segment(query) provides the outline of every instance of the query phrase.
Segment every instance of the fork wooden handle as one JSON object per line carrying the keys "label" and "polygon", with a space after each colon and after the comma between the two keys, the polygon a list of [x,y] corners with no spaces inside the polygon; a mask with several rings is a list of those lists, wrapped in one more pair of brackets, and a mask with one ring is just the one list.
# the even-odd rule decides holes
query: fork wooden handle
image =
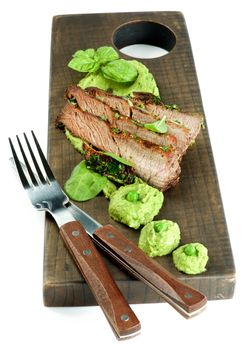
{"label": "fork wooden handle", "polygon": [[124,298],[111,276],[94,244],[82,225],[76,221],[65,224],[60,227],[60,233],[64,241],[67,248],[71,254],[87,283],[95,296],[96,300],[103,310],[108,320],[115,331],[119,338],[122,338],[135,335],[140,331],[140,323],[136,316]]}
{"label": "fork wooden handle", "polygon": [[111,225],[106,225],[96,230],[93,236],[96,243],[99,243],[102,248],[106,248],[106,252],[116,257],[119,257],[119,263],[121,264],[135,276],[142,280],[162,296],[169,303],[185,316],[191,316],[204,307],[207,301],[206,297],[198,291],[183,283],[149,257],[132,242],[126,238],[123,234]]}

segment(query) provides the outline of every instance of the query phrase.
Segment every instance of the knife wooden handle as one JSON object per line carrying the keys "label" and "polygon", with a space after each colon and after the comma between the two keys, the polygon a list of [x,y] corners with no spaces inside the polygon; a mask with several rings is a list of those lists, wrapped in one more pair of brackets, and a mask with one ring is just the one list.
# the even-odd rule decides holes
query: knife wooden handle
{"label": "knife wooden handle", "polygon": [[93,293],[98,303],[101,307],[108,320],[119,338],[122,338],[135,335],[140,331],[140,323],[136,316],[124,298],[111,276],[94,244],[82,225],[77,220],[63,225],[60,229],[60,233],[68,249],[75,261],[82,274]]}
{"label": "knife wooden handle", "polygon": [[111,225],[106,225],[96,230],[93,235],[94,241],[98,244],[108,253],[113,257],[136,277],[142,280],[163,297],[169,303],[185,316],[191,316],[196,313],[204,307],[207,301],[206,297],[198,291],[183,283],[161,266],[154,260],[150,258],[132,242],[128,239],[119,231]]}

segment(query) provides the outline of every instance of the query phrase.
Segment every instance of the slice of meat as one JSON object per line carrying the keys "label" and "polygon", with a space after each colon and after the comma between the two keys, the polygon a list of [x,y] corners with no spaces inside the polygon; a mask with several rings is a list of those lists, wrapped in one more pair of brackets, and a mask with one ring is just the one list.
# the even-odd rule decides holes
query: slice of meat
{"label": "slice of meat", "polygon": [[[90,95],[96,99],[98,99],[103,103],[108,105],[113,110],[117,111],[120,115],[129,117],[131,119],[135,122],[141,123],[143,124],[148,123],[152,123],[160,119],[165,115],[158,117],[152,114],[148,111],[138,107],[137,102],[134,99],[133,101],[137,106],[133,106],[132,99],[127,99],[117,96],[115,96],[103,90],[94,87],[92,88],[87,88],[86,90]],[[180,123],[170,120],[167,118],[168,132],[161,136],[160,135],[155,137],[155,140],[159,139],[158,143],[160,146],[161,142],[164,146],[170,145],[171,140],[174,141],[173,147],[177,148],[177,154],[184,154],[192,140],[189,129]],[[150,133],[150,140],[144,132],[141,132],[142,136],[137,135],[141,137],[145,134],[145,139],[149,140],[152,142],[154,142],[153,138]],[[82,94],[75,86],[75,90],[74,94],[78,102],[77,96]],[[148,97],[150,94],[141,94]],[[151,96],[153,97],[152,101],[158,98]]]}
{"label": "slice of meat", "polygon": [[112,152],[132,162],[135,173],[147,182],[163,191],[177,183],[181,171],[179,163],[174,155],[168,155],[157,145],[150,142],[134,138],[130,135],[122,133],[115,133],[109,123],[92,114],[83,111],[79,108],[69,103],[67,103],[60,114],[57,119],[57,124],[63,124],[73,135],[81,138],[101,150]]}
{"label": "slice of meat", "polygon": [[161,153],[157,148],[155,149],[144,142],[138,142],[130,138],[127,143],[126,140],[127,139],[119,137],[117,141],[118,147],[121,155],[135,164],[134,167],[136,174],[148,183],[163,191],[167,190],[170,186],[175,186],[179,180],[181,169],[178,161],[174,159],[174,161],[170,160]]}
{"label": "slice of meat", "polygon": [[124,116],[131,116],[131,111],[130,104],[131,102],[128,103],[128,99],[127,99],[117,96],[95,87],[91,87],[86,89],[89,95],[98,99],[110,106],[113,110]]}
{"label": "slice of meat", "polygon": [[191,141],[195,140],[200,130],[201,126],[203,122],[203,116],[202,116],[198,114],[193,114],[183,113],[179,111],[174,109],[170,109],[166,108],[161,105],[146,105],[147,110],[152,114],[154,114],[159,118],[166,116],[167,120],[171,121],[187,128],[189,131]]}
{"label": "slice of meat", "polygon": [[150,93],[144,92],[133,92],[131,99],[131,100],[133,104],[138,106],[139,107],[145,107],[146,104],[162,104],[164,107],[165,105],[160,101],[162,100],[158,97]]}
{"label": "slice of meat", "polygon": [[112,121],[115,117],[115,112],[106,104],[90,95],[84,90],[74,85],[69,87],[66,91],[66,97],[69,99],[76,99],[78,105],[82,110],[100,117],[101,118],[105,120],[106,118],[111,123]]}
{"label": "slice of meat", "polygon": [[[168,127],[168,132],[162,135],[168,135],[172,137],[175,137],[176,141],[176,142],[175,146],[179,155],[181,154],[184,155],[192,140],[190,133],[188,129],[180,124],[174,122],[169,120],[166,120],[166,124]],[[142,123],[144,124],[149,123],[153,123],[162,118],[158,118],[155,116],[147,112],[138,109],[133,107],[132,110],[132,120],[133,120],[138,123]]]}
{"label": "slice of meat", "polygon": [[[145,128],[140,126],[140,123],[149,123],[157,120],[153,116],[147,113],[142,113],[137,109],[131,109],[126,100],[112,95],[96,88],[85,90],[81,89],[76,86],[71,86],[67,89],[66,94],[67,98],[76,99],[78,106],[83,110],[98,116],[103,119],[107,119],[114,129],[115,128],[121,131],[125,131],[133,135],[133,137],[141,138],[156,144],[167,150],[176,151],[176,156],[179,157],[184,154],[190,143],[188,130],[172,122],[168,122],[168,133],[162,134],[153,132]],[[126,114],[122,116],[120,110],[124,111],[125,109]],[[117,108],[121,109],[116,113]],[[115,111],[111,108],[115,106]],[[127,114],[131,112],[133,113],[131,115]],[[112,98],[114,102],[111,104]],[[125,107],[127,103],[128,108]]]}
{"label": "slice of meat", "polygon": [[174,153],[178,159],[182,154],[179,149],[178,146],[176,137],[174,135],[166,134],[160,134],[139,126],[131,121],[129,118],[123,117],[119,117],[121,118],[116,119],[112,125],[118,130],[125,133],[129,134],[133,137],[137,139],[141,139],[155,144],[159,146],[166,152],[167,156],[170,154],[174,155]]}
{"label": "slice of meat", "polygon": [[118,147],[112,135],[111,129],[107,123],[98,117],[91,114],[87,112],[82,111],[77,107],[69,103],[67,103],[62,110],[61,114],[58,116],[56,121],[57,125],[63,124],[74,136],[79,137],[84,140],[92,144],[96,147],[102,150],[111,152],[119,155]]}
{"label": "slice of meat", "polygon": [[200,130],[201,126],[203,122],[203,117],[201,114],[195,113],[182,112],[178,110],[174,109],[167,108],[162,102],[158,101],[154,95],[146,93],[134,93],[134,96],[130,99],[136,108],[142,106],[144,106],[146,113],[149,113],[154,116],[158,119],[162,118],[166,115],[167,120],[183,126],[188,129],[190,136],[191,142],[196,138]]}
{"label": "slice of meat", "polygon": [[[140,94],[136,93],[133,98],[128,100],[124,98],[115,96],[102,90],[95,88],[89,88],[84,90],[76,86],[70,86],[66,92],[66,98],[76,101],[76,106],[67,102],[56,122],[65,125],[73,135],[81,138],[100,150],[111,152],[128,160],[132,163],[136,174],[150,184],[164,191],[178,182],[181,169],[179,162],[190,144],[196,137],[200,129],[202,121],[202,116],[183,113],[178,111],[169,109],[152,95],[148,94]],[[166,124],[168,128],[167,133],[162,134],[154,132],[145,128],[144,124],[154,122],[166,117]]]}
{"label": "slice of meat", "polygon": [[199,132],[203,121],[203,116],[199,114],[184,113],[173,109],[168,108],[155,96],[149,93],[134,93],[133,96],[127,99],[112,95],[112,94],[98,88],[92,87],[85,90],[92,96],[100,100],[110,106],[113,110],[117,111],[122,115],[132,117],[132,119],[143,123],[150,123],[160,119],[165,116],[168,122],[170,122],[170,134],[175,135],[176,129],[178,129],[178,135],[182,135],[182,141],[186,134],[188,144],[190,143],[195,139]]}

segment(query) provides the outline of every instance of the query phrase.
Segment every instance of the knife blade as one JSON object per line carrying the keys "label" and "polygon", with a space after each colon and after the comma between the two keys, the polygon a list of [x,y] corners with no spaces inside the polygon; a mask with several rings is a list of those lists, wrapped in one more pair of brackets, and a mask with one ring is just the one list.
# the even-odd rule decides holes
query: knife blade
{"label": "knife blade", "polygon": [[115,260],[136,278],[142,281],[150,287],[162,297],[167,302],[177,310],[181,314],[187,318],[191,317],[202,311],[206,306],[207,302],[207,298],[197,290],[182,282],[161,266],[154,260],[150,258],[132,242],[125,237],[121,232],[111,225],[107,225],[103,226],[89,215],[71,202],[68,203],[68,209],[76,219],[81,222],[87,232],[92,238],[95,244],[96,244],[106,253]]}

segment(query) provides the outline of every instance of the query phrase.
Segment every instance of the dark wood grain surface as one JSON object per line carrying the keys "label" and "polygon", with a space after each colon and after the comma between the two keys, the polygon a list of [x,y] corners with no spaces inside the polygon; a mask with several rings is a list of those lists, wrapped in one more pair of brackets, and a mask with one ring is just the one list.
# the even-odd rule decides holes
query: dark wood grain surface
{"label": "dark wood grain surface", "polygon": [[[79,49],[95,48],[106,45],[114,45],[114,38],[117,28],[126,23],[139,21],[159,23],[171,29],[175,36],[159,38],[164,42],[163,48],[172,49],[166,56],[153,59],[138,59],[148,67],[155,77],[164,103],[176,103],[184,110],[204,113],[188,34],[183,15],[178,12],[146,12],[144,13],[121,13],[74,15],[57,16],[53,18],[51,56],[48,144],[48,159],[58,181],[62,186],[69,176],[73,168],[80,160],[80,156],[67,141],[62,132],[55,128],[55,119],[64,104],[63,95],[67,86],[78,82],[82,77],[79,73],[69,69],[67,65],[73,53]],[[205,125],[194,144],[183,158],[180,183],[176,187],[165,192],[164,205],[157,218],[163,218],[175,221],[179,224],[182,234],[181,244],[192,242],[201,242],[209,249],[209,258],[206,272],[199,275],[189,276],[177,271],[173,265],[171,255],[154,259],[178,278],[205,294],[208,299],[224,299],[233,297],[235,282],[235,268],[218,183],[207,126]],[[95,299],[65,247],[56,225],[51,218],[47,215],[45,229],[44,268],[44,303],[48,306],[58,306],[91,305],[96,304]],[[111,273],[129,303],[145,303],[162,301],[161,297],[144,284],[128,274],[108,258],[104,257]],[[124,233],[134,243],[138,242],[139,232],[112,221],[107,212],[108,202],[102,195],[85,203],[75,203],[104,225],[112,224]],[[115,41],[119,46],[123,44]],[[122,54],[123,58],[129,58]]]}

